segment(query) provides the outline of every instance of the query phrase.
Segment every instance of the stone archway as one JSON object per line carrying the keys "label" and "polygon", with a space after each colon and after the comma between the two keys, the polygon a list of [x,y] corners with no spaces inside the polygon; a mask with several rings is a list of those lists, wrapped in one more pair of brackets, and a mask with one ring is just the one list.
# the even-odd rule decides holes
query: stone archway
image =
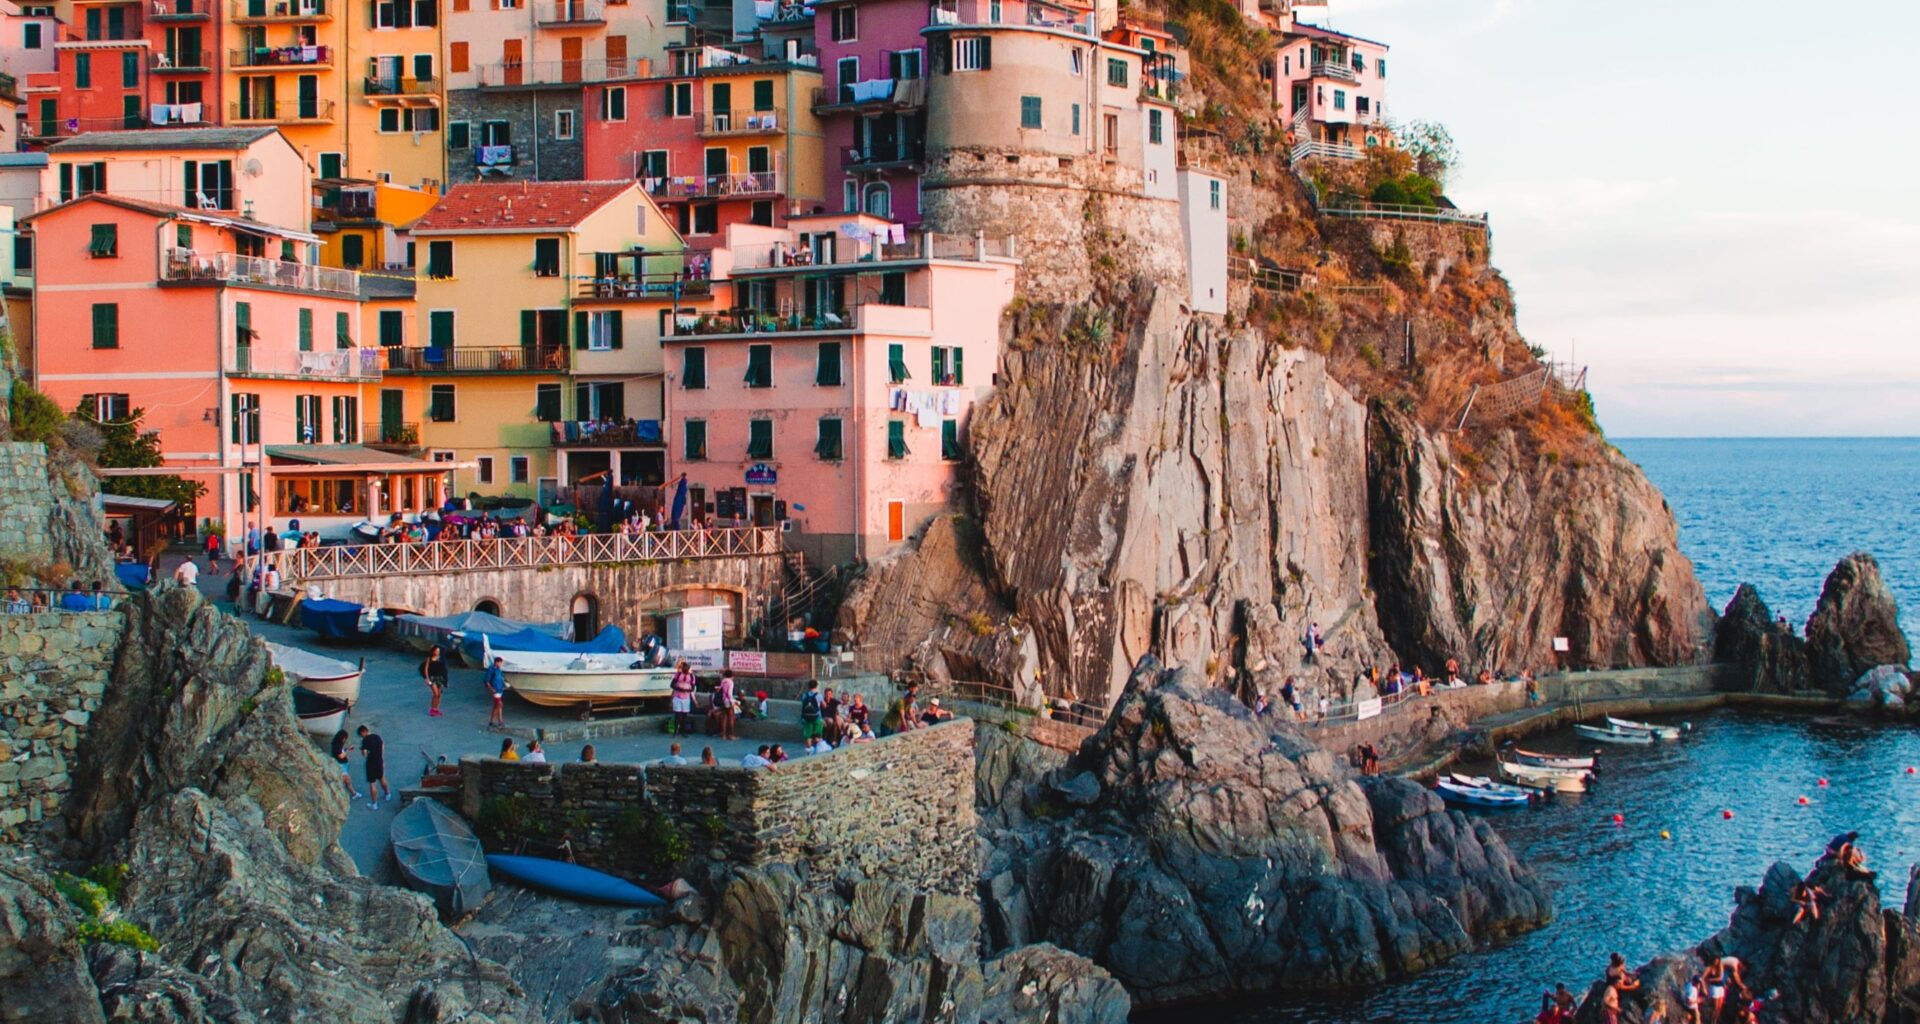
{"label": "stone archway", "polygon": [[473,607],[473,611],[502,617],[502,605],[496,598],[488,597],[480,599]]}
{"label": "stone archway", "polygon": [[600,631],[600,610],[598,598],[590,593],[582,592],[574,596],[570,605],[570,614],[575,642],[589,640]]}

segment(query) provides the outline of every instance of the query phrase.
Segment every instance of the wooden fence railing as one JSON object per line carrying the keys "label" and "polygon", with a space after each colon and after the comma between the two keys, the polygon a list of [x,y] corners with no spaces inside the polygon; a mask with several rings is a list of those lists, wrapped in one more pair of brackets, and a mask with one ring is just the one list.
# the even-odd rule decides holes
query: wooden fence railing
{"label": "wooden fence railing", "polygon": [[782,548],[777,530],[768,527],[651,532],[644,534],[591,534],[572,536],[447,540],[418,543],[358,544],[270,552],[261,557],[278,567],[286,583],[382,576],[577,565],[780,555]]}

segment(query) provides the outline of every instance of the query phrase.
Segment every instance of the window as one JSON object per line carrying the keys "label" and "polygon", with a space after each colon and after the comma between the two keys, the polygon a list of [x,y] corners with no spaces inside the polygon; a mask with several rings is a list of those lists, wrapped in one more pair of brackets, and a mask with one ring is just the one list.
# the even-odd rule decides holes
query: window
{"label": "window", "polygon": [[433,422],[453,422],[456,414],[455,387],[451,384],[435,384],[430,386],[428,410],[428,419]]}
{"label": "window", "polygon": [[490,485],[493,481],[493,474],[494,458],[490,456],[477,456],[475,459],[477,483]]}
{"label": "window", "polygon": [[573,139],[575,134],[575,112],[571,110],[556,110],[554,114],[554,136],[556,140],[564,141]]}
{"label": "window", "polygon": [[934,346],[933,351],[932,366],[934,383],[940,385],[964,385],[963,350],[958,347]]}
{"label": "window", "polygon": [[536,385],[536,397],[535,414],[536,420],[543,422],[558,422],[562,417],[561,401],[562,397],[561,385],[554,383],[542,383]]}
{"label": "window", "polygon": [[1356,50],[1352,55],[1352,66],[1356,72],[1364,72],[1366,65],[1365,56]]}
{"label": "window", "polygon": [[774,223],[775,204],[770,200],[755,200],[750,205],[748,222],[758,226],[772,227]]}
{"label": "window", "polygon": [[131,89],[139,87],[139,53],[130,50],[122,53],[122,72],[123,88]]}
{"label": "window", "polygon": [[1083,74],[1084,66],[1084,51],[1078,48],[1074,48],[1069,51],[1070,57],[1070,71],[1072,75],[1077,77]]}
{"label": "window", "polygon": [[683,422],[683,458],[688,461],[704,461],[707,457],[707,438],[706,421],[697,419],[688,419]]}
{"label": "window", "polygon": [[1108,58],[1107,63],[1107,82],[1110,86],[1127,87],[1129,78],[1127,62],[1123,59],[1115,58]]}
{"label": "window", "polygon": [[453,244],[452,240],[430,240],[428,246],[427,277],[434,279],[451,279],[454,275]]}
{"label": "window", "polygon": [[309,352],[313,350],[313,309],[303,307],[298,310],[298,349],[303,352]]}
{"label": "window", "polygon": [[115,349],[119,348],[118,329],[118,308],[116,303],[97,303],[92,305],[92,348],[97,349]]}
{"label": "window", "polygon": [[848,103],[853,101],[853,85],[860,80],[859,69],[859,58],[854,56],[840,58],[836,64],[836,79],[839,89],[839,102]]}
{"label": "window", "polygon": [[990,40],[985,37],[967,37],[953,40],[952,69],[957,72],[985,70],[990,68]]}
{"label": "window", "polygon": [[881,274],[881,286],[878,298],[879,305],[905,306],[907,302],[907,274],[903,271],[892,271]]}
{"label": "window", "polygon": [[668,112],[670,117],[693,117],[693,94],[692,83],[686,82],[673,83],[668,92]]}
{"label": "window", "polygon": [[91,88],[91,55],[84,52],[77,52],[74,56],[74,65],[75,86],[79,89],[86,89]]}
{"label": "window", "polygon": [[623,315],[617,311],[576,312],[576,320],[585,319],[585,344],[581,346],[593,351],[608,351],[623,348]]}
{"label": "window", "polygon": [[668,175],[668,150],[651,150],[641,153],[637,176],[644,179],[665,179]]}
{"label": "window", "polygon": [[863,199],[862,208],[866,213],[883,218],[891,218],[891,185],[886,182],[873,182],[864,186],[862,190]]}
{"label": "window", "polygon": [[88,252],[91,258],[113,258],[117,256],[117,224],[96,224],[91,226],[91,235]]}
{"label": "window", "polygon": [[768,460],[774,458],[773,423],[771,419],[749,419],[749,432],[746,456],[750,459]]}
{"label": "window", "polygon": [[449,149],[468,149],[471,145],[471,127],[470,122],[464,121],[449,122],[447,136]]}
{"label": "window", "polygon": [[529,481],[530,471],[530,459],[526,456],[511,456],[509,460],[510,466],[510,478],[512,483],[519,484],[524,484]]}
{"label": "window", "polygon": [[1343,110],[1347,109],[1347,94],[1345,90],[1341,89],[1334,89],[1334,110]]}
{"label": "window", "polygon": [[295,395],[295,437],[297,442],[303,444],[313,444],[318,442],[323,428],[321,409],[321,397],[317,395]]}
{"label": "window", "polygon": [[958,420],[944,419],[941,422],[941,458],[946,461],[957,461],[963,457],[958,432]]}
{"label": "window", "polygon": [[906,422],[902,420],[889,420],[887,424],[887,449],[886,458],[893,460],[905,459],[910,453],[906,441]]}
{"label": "window", "polygon": [[702,203],[692,205],[692,233],[701,235],[717,233],[719,229],[718,216],[718,203]]}
{"label": "window", "polygon": [[989,22],[993,24],[997,24],[1001,23],[1003,15],[1003,7],[1002,0],[990,0],[989,7]]}
{"label": "window", "polygon": [[1387,74],[1386,60],[1384,58],[1376,59],[1375,66],[1375,72],[1378,77],[1384,79]]}
{"label": "window", "polygon": [[1074,136],[1078,136],[1082,134],[1082,108],[1080,104],[1074,103],[1071,107],[1071,132]]}
{"label": "window", "polygon": [[355,344],[351,329],[351,319],[348,312],[336,312],[336,347],[343,350],[354,348]]}
{"label": "window", "polygon": [[23,48],[29,50],[43,49],[43,24],[30,22],[23,25]]}
{"label": "window", "polygon": [[904,353],[904,345],[899,343],[890,343],[888,347],[888,355],[890,383],[897,384],[903,383],[911,378],[907,368]]}
{"label": "window", "polygon": [[682,389],[703,389],[707,388],[706,371],[706,350],[702,347],[689,347],[683,350],[683,355],[680,381]]}
{"label": "window", "polygon": [[1221,181],[1210,181],[1209,185],[1210,203],[1210,208],[1216,211],[1221,210],[1223,205],[1223,186]]}
{"label": "window", "polygon": [[838,42],[854,41],[857,37],[857,13],[855,5],[847,4],[832,9],[831,40]]}
{"label": "window", "polygon": [[1149,143],[1153,145],[1162,145],[1164,140],[1163,111],[1156,108],[1149,108],[1148,115]]}
{"label": "window", "polygon": [[838,461],[843,458],[842,421],[839,417],[823,417],[818,422],[817,438],[814,452],[818,458],[825,461]]}
{"label": "window", "polygon": [[752,94],[753,110],[757,112],[771,111],[775,109],[775,101],[774,82],[770,80],[757,80],[752,83]]}
{"label": "window", "polygon": [[34,254],[32,236],[28,234],[16,234],[12,246],[16,271],[25,272],[33,270]]}
{"label": "window", "polygon": [[848,178],[843,181],[843,212],[853,212],[858,209],[860,187],[855,180]]}
{"label": "window", "polygon": [[342,235],[340,239],[341,251],[341,266],[347,269],[358,269],[364,266],[365,254],[365,236],[349,233]]}
{"label": "window", "polygon": [[379,338],[382,347],[398,347],[404,344],[404,313],[400,310],[380,310],[378,316]]}
{"label": "window", "polygon": [[413,76],[418,82],[425,83],[431,82],[435,79],[434,68],[434,54],[414,54],[412,61]]}
{"label": "window", "polygon": [[396,133],[437,131],[439,127],[439,112],[437,108],[425,107],[384,107],[379,110],[378,132],[392,134]]}
{"label": "window", "polygon": [[244,347],[250,345],[254,339],[254,333],[251,327],[251,308],[249,302],[236,302],[234,314],[235,330],[235,343],[237,347]]}
{"label": "window", "polygon": [[429,346],[436,348],[449,348],[455,344],[455,312],[451,310],[433,310],[428,312],[429,334]]}
{"label": "window", "polygon": [[601,94],[600,116],[603,121],[621,122],[626,120],[626,88],[622,86],[609,86],[604,88]]}
{"label": "window", "polygon": [[61,164],[59,170],[59,189],[62,203],[75,198],[107,190],[106,165],[103,161],[80,164]]}
{"label": "window", "polygon": [[92,406],[93,417],[101,422],[110,422],[123,421],[130,418],[130,396],[126,394],[104,393],[83,396],[83,403]]}
{"label": "window", "polygon": [[343,176],[344,157],[342,153],[334,152],[326,152],[318,155],[319,177],[324,179],[331,178],[339,178]]}
{"label": "window", "polygon": [[918,49],[895,51],[889,55],[889,75],[896,80],[914,80],[922,77],[922,51]]}
{"label": "window", "polygon": [[233,167],[231,160],[215,161],[198,161],[188,160],[182,162],[183,199],[181,204],[190,209],[207,209],[230,210],[235,208]]}
{"label": "window", "polygon": [[841,345],[839,342],[820,342],[818,348],[816,374],[816,384],[820,386],[839,386],[843,383]]}
{"label": "window", "polygon": [[1118,131],[1119,119],[1117,114],[1103,114],[1104,140],[1104,148],[1110,154],[1116,153],[1118,149]]}
{"label": "window", "polygon": [[768,344],[748,345],[748,365],[744,379],[747,386],[755,388],[766,388],[772,386],[771,373],[771,364],[772,346]]}
{"label": "window", "polygon": [[359,444],[358,398],[351,396],[337,396],[332,399],[332,410],[333,422],[332,439],[334,444]]}
{"label": "window", "polygon": [[556,238],[540,238],[535,240],[535,249],[533,267],[535,275],[541,277],[557,277],[560,273],[560,240]]}
{"label": "window", "polygon": [[490,120],[482,122],[479,144],[483,146],[507,146],[512,144],[512,127],[510,122],[499,120]]}
{"label": "window", "polygon": [[231,396],[231,441],[236,444],[258,443],[261,439],[260,426],[260,399],[258,394],[238,393]]}
{"label": "window", "polygon": [[1028,95],[1020,97],[1020,126],[1024,129],[1042,129],[1042,114],[1041,97]]}

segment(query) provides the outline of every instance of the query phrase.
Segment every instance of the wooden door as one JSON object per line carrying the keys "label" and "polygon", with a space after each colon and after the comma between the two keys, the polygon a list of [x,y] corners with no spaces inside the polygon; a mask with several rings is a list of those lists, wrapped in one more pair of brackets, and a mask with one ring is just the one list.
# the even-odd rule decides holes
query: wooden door
{"label": "wooden door", "polygon": [[900,501],[888,501],[886,505],[887,519],[887,538],[889,542],[898,542],[904,540],[904,503]]}
{"label": "wooden door", "polygon": [[503,84],[510,85],[523,84],[523,40],[515,38],[503,40],[503,53],[502,62]]}
{"label": "wooden door", "polygon": [[565,82],[578,82],[582,80],[582,64],[584,40],[580,37],[568,37],[561,40],[562,63],[561,80]]}

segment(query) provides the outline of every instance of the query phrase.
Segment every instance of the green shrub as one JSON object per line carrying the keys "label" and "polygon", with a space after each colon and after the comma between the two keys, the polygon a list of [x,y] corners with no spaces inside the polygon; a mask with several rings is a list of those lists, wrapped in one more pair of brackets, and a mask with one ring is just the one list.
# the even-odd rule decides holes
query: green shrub
{"label": "green shrub", "polygon": [[1405,187],[1399,181],[1389,180],[1382,182],[1373,189],[1369,198],[1373,203],[1400,205],[1411,205],[1411,198]]}
{"label": "green shrub", "polygon": [[16,440],[47,442],[57,437],[66,416],[52,400],[25,382],[14,381],[10,404],[10,413],[13,435]]}
{"label": "green shrub", "polygon": [[142,928],[132,922],[124,920],[101,921],[96,919],[83,922],[77,930],[77,937],[84,943],[106,942],[127,946],[147,952],[156,952],[160,946],[157,940]]}
{"label": "green shrub", "polygon": [[487,845],[497,848],[510,848],[523,838],[544,836],[547,830],[534,801],[526,796],[515,794],[482,801],[477,826],[477,833]]}
{"label": "green shrub", "polygon": [[70,903],[88,917],[97,918],[111,907],[112,900],[107,888],[96,882],[66,873],[59,873],[54,879],[56,888]]}
{"label": "green shrub", "polygon": [[[613,847],[620,862],[633,866],[649,877],[666,877],[691,854],[691,846],[671,821],[658,812],[646,807],[632,807],[623,814],[613,831]],[[710,819],[706,826],[711,830],[713,823]]]}
{"label": "green shrub", "polygon": [[87,872],[87,879],[104,889],[109,899],[117,903],[120,899],[130,872],[130,866],[125,863],[103,863],[91,867]]}

